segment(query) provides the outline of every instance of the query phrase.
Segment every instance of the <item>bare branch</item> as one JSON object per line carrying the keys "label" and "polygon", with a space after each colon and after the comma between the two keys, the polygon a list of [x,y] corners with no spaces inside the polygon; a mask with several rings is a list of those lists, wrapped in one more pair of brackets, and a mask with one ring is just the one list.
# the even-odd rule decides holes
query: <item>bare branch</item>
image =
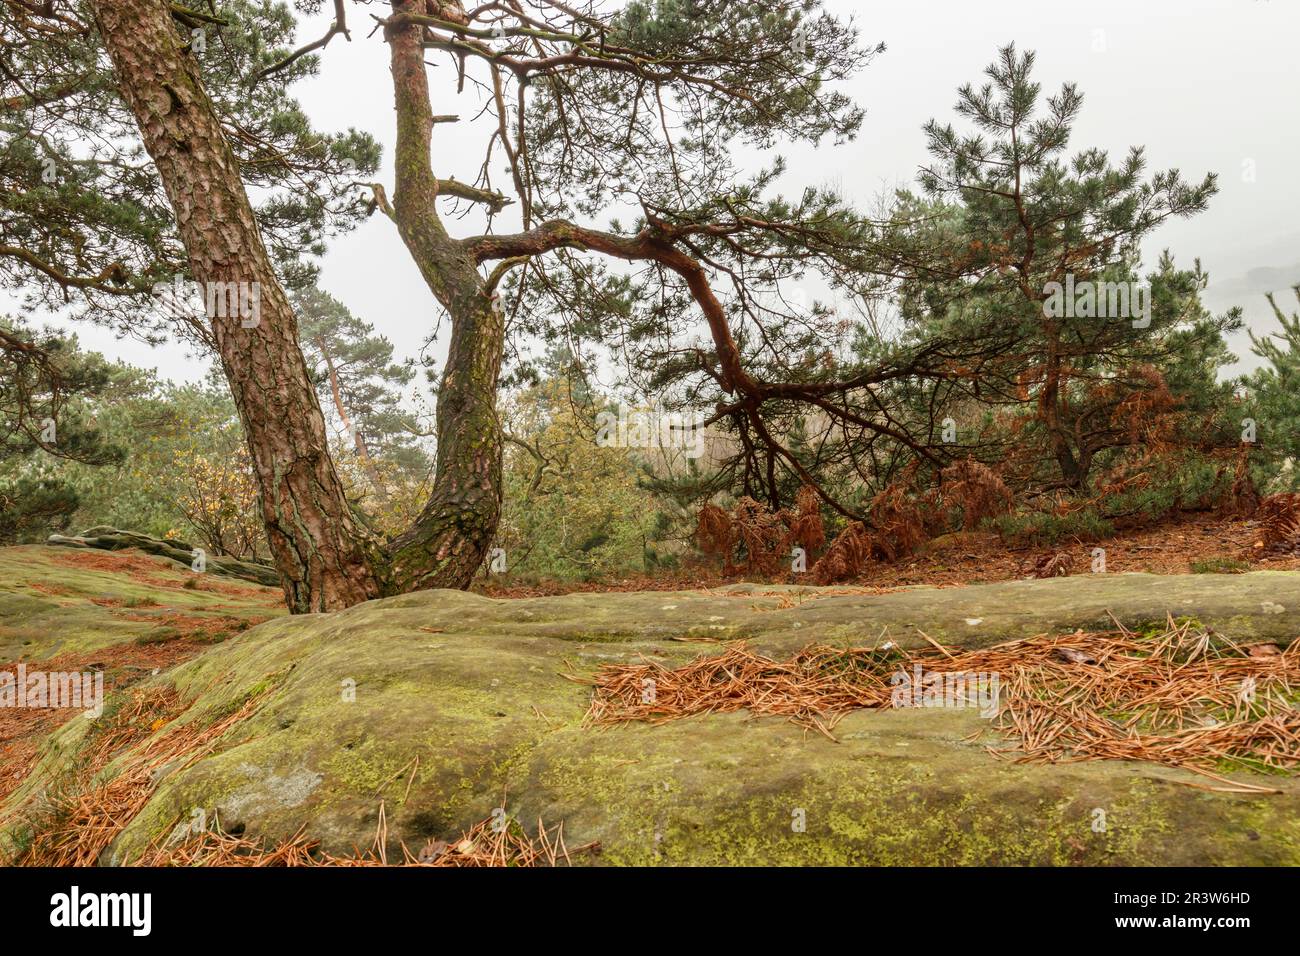
{"label": "bare branch", "polygon": [[286,68],[301,57],[319,49],[325,48],[336,35],[341,33],[350,43],[351,35],[346,23],[345,0],[334,0],[335,18],[329,29],[323,37],[294,51],[284,58],[259,72],[252,81],[257,83],[269,76]]}

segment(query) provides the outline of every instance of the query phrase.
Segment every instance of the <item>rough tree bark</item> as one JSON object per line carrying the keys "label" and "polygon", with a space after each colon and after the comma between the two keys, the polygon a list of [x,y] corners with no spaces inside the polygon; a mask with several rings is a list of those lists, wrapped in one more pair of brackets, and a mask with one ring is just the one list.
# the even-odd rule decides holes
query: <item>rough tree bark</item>
{"label": "rough tree bark", "polygon": [[437,476],[433,494],[416,523],[383,553],[355,522],[328,451],[324,420],[297,339],[297,323],[262,243],[238,167],[195,64],[182,45],[164,0],[92,0],[91,6],[119,80],[174,209],[195,280],[201,283],[255,283],[260,292],[260,321],[246,329],[237,317],[212,319],[214,336],[247,436],[258,479],[264,520],[291,611],[338,609],[374,597],[422,588],[467,586],[487,553],[501,513],[503,436],[495,405],[504,343],[504,320],[474,257],[442,227],[434,206],[443,183],[432,174],[430,155],[433,125],[419,26],[394,27],[389,30],[398,116],[397,177],[391,214],[431,290],[452,316],[451,343],[437,404]]}
{"label": "rough tree bark", "polygon": [[165,0],[90,0],[96,23],[113,63],[122,96],[131,109],[173,208],[195,281],[205,286],[246,283],[259,291],[257,321],[244,323],[239,315],[211,318],[213,335],[246,434],[259,487],[262,515],[290,611],[303,612],[342,608],[381,594],[377,548],[356,524],[328,451],[324,419],[297,340],[297,323],[265,249],[236,161],[193,59],[183,47]]}
{"label": "rough tree bark", "polygon": [[[451,316],[451,336],[436,408],[437,451],[435,488],[414,527],[393,542],[390,571],[392,587],[399,591],[433,587],[466,587],[481,565],[495,533],[501,511],[503,431],[495,403],[504,345],[504,319],[490,288],[463,242],[448,235],[435,209],[441,185],[430,164],[434,123],[420,27],[409,22],[387,26],[396,107],[395,188],[390,212],[407,247],[431,291]],[[424,11],[425,3],[400,0],[391,4],[395,14]]]}

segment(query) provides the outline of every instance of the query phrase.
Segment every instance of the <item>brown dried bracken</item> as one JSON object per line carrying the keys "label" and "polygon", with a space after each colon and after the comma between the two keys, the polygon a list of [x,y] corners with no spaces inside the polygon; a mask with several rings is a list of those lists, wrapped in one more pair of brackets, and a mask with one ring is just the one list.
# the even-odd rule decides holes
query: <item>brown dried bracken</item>
{"label": "brown dried bracken", "polygon": [[789,527],[788,541],[803,548],[808,554],[823,548],[826,542],[825,531],[820,504],[820,499],[815,489],[810,486],[803,486],[796,496],[794,509],[780,512]]}
{"label": "brown dried bracken", "polygon": [[996,471],[980,462],[969,459],[953,463],[941,471],[944,498],[949,504],[961,507],[963,514],[962,527],[967,530],[973,529],[982,520],[1004,514],[1010,510],[1014,501],[1013,494]]}
{"label": "brown dried bracken", "polygon": [[730,513],[712,502],[705,502],[697,519],[696,541],[702,552],[722,559],[724,574],[734,573],[738,568],[737,559],[742,555],[747,573],[769,576],[777,574],[793,546],[797,545],[809,553],[824,546],[825,536],[818,495],[814,489],[805,485],[797,494],[794,508],[772,511],[768,506],[749,497],[741,497]]}
{"label": "brown dried bracken", "polygon": [[1300,493],[1283,493],[1270,496],[1261,502],[1256,515],[1260,529],[1260,542],[1256,546],[1268,551],[1286,550],[1297,545],[1297,534],[1300,530]]}
{"label": "brown dried bracken", "polygon": [[1248,517],[1255,515],[1259,508],[1262,500],[1249,471],[1249,445],[1244,445],[1235,466],[1233,483],[1220,505],[1220,513]]}
{"label": "brown dried bracken", "polygon": [[749,497],[741,497],[732,513],[733,526],[739,543],[744,551],[747,571],[767,576],[776,573],[787,536],[787,528],[778,513],[774,513],[765,505]]}
{"label": "brown dried bracken", "polygon": [[711,502],[705,502],[698,516],[695,536],[697,545],[703,553],[717,556],[723,560],[725,573],[731,573],[731,561],[735,539],[730,515],[721,507]]}
{"label": "brown dried bracken", "polygon": [[[952,464],[942,471],[943,486],[921,491],[916,488],[920,462],[913,461],[896,474],[868,505],[870,531],[866,522],[852,522],[840,532],[812,569],[815,582],[825,584],[857,577],[872,558],[891,563],[914,553],[925,541],[949,529],[953,509],[960,508],[964,528],[1009,511],[1015,498],[998,473],[986,465],[970,459]],[[748,574],[776,575],[793,545],[810,554],[825,546],[826,536],[818,491],[812,486],[801,487],[793,508],[775,511],[749,497],[741,498],[730,513],[710,501],[699,512],[695,538],[702,551],[722,559],[724,575],[734,573],[742,561]]]}
{"label": "brown dried bracken", "polygon": [[914,461],[893,481],[870,502],[869,512],[872,528],[872,540],[873,554],[887,561],[893,561],[912,552],[927,539],[927,516],[913,499],[911,494],[918,463]]}
{"label": "brown dried bracken", "polygon": [[1044,555],[1036,559],[1029,559],[1021,565],[1021,572],[1027,576],[1040,579],[1044,579],[1062,576],[1069,576],[1074,570],[1074,561],[1072,556],[1065,552],[1056,552]]}
{"label": "brown dried bracken", "polygon": [[861,574],[871,556],[871,536],[862,522],[852,522],[835,538],[826,552],[811,569],[813,579],[819,586],[854,578]]}
{"label": "brown dried bracken", "polygon": [[1124,431],[1131,445],[1142,444],[1160,454],[1165,452],[1172,446],[1177,418],[1177,403],[1162,373],[1152,365],[1143,365],[1133,370],[1133,377],[1145,385],[1108,382],[1092,386],[1090,390],[1094,398],[1118,396],[1124,388],[1132,389],[1116,404],[1111,416],[1111,426]]}

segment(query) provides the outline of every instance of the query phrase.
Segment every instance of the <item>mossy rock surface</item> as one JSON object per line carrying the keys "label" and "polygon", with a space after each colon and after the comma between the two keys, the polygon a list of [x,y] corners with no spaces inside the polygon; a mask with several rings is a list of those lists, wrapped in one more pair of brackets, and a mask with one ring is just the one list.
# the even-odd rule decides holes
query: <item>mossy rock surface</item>
{"label": "mossy rock surface", "polygon": [[[599,840],[601,849],[574,862],[646,864],[1300,864],[1300,787],[1289,777],[1238,777],[1284,790],[1270,796],[1205,791],[1206,777],[1146,763],[1018,764],[987,752],[1000,738],[974,710],[858,712],[838,724],[837,743],[774,718],[714,714],[661,725],[584,726],[590,688],[574,681],[605,663],[656,660],[672,666],[717,648],[681,638],[747,639],[768,653],[786,655],[814,640],[855,646],[889,637],[910,647],[924,644],[916,629],[955,646],[978,646],[1013,637],[1102,626],[1111,612],[1128,624],[1190,616],[1238,640],[1290,640],[1300,629],[1300,575],[1257,573],[1219,576],[1099,576],[870,595],[746,585],[709,592],[597,594],[505,601],[445,590],[401,596],[330,614],[269,621],[156,678],[178,687],[198,720],[264,693],[254,714],[193,766],[164,773],[150,802],[106,852],[102,863],[127,863],[201,810],[253,838],[285,839],[302,828],[332,853],[371,845],[382,800],[393,857],[434,837],[448,840],[501,808],[527,826],[562,823],[569,848]],[[4,808],[14,812],[58,785],[95,737],[81,720],[54,734],[37,769]]]}
{"label": "mossy rock surface", "polygon": [[210,635],[234,634],[268,618],[284,615],[282,590],[210,575],[200,575],[167,559],[135,552],[106,553],[38,545],[0,548],[0,663],[41,660],[64,654],[86,654],[128,642],[162,640],[191,629]]}

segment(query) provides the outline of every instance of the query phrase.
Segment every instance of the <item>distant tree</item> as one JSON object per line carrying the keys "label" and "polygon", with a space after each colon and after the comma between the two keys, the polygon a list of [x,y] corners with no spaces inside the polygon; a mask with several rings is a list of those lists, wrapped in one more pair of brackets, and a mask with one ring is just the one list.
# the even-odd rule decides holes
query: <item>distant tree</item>
{"label": "distant tree", "polygon": [[64,527],[81,502],[74,486],[57,475],[55,466],[61,461],[74,461],[100,467],[122,461],[125,449],[107,440],[95,421],[96,401],[110,382],[112,367],[98,354],[81,351],[75,338],[31,331],[18,320],[0,317],[0,543],[37,538]]}
{"label": "distant tree", "polygon": [[[1268,299],[1281,330],[1267,335],[1250,334],[1253,353],[1267,363],[1246,377],[1244,384],[1250,393],[1250,402],[1242,408],[1250,414],[1255,440],[1261,456],[1268,468],[1268,477],[1274,478],[1285,469],[1289,474],[1288,490],[1300,480],[1297,464],[1300,460],[1300,312],[1287,315],[1271,292]],[[1300,285],[1293,290],[1300,301]]]}
{"label": "distant tree", "polygon": [[413,414],[402,406],[402,391],[415,377],[414,360],[395,362],[393,345],[386,337],[375,334],[374,326],[361,320],[336,298],[314,286],[295,292],[290,299],[298,316],[300,340],[323,406],[332,409],[374,490],[383,498],[389,497],[388,481],[376,465],[375,456],[385,459],[399,471],[422,478],[431,465],[415,439],[422,427]]}
{"label": "distant tree", "polygon": [[236,409],[220,377],[202,383],[178,385],[159,380],[155,372],[116,363],[110,369],[109,380],[97,396],[95,422],[105,440],[123,451],[121,460],[96,467],[73,461],[61,461],[52,466],[51,473],[75,492],[80,505],[73,519],[82,527],[106,525],[162,538],[183,538],[204,547],[210,554],[230,554],[242,557],[264,557],[267,553],[264,530],[256,506],[257,491]]}
{"label": "distant tree", "polygon": [[171,463],[169,484],[175,489],[175,502],[185,521],[196,531],[211,553],[245,558],[256,557],[264,540],[264,530],[256,517],[256,488],[246,446],[238,430],[238,422],[232,418],[217,435],[205,435],[203,443],[191,442],[176,449]]}
{"label": "distant tree", "polygon": [[598,397],[564,379],[549,378],[512,396],[504,412],[508,446],[505,456],[505,503],[496,543],[504,552],[507,569],[511,574],[566,579],[589,579],[644,570],[649,537],[657,526],[654,497],[640,485],[638,464],[627,448],[601,445],[589,426],[599,408]]}

